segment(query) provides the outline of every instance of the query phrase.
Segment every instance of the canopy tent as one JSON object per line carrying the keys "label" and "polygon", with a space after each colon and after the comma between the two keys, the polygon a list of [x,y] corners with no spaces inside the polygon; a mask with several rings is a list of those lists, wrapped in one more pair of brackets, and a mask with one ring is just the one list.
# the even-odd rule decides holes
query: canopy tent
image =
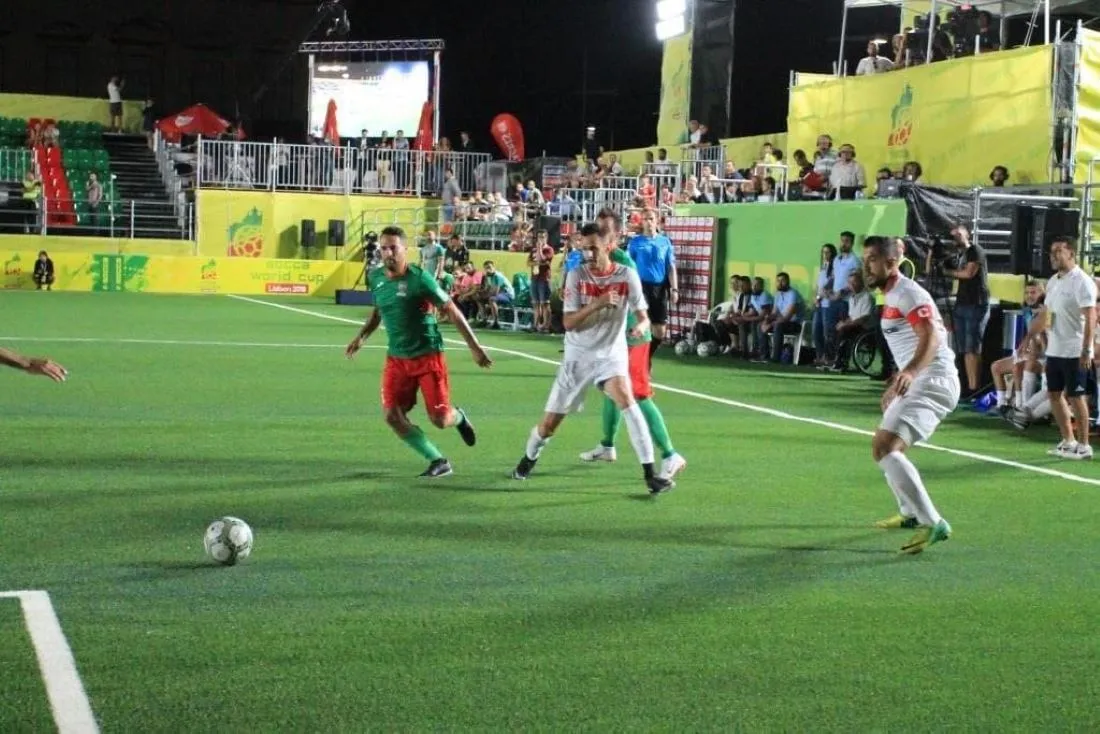
{"label": "canopy tent", "polygon": [[[892,6],[903,10],[907,8],[919,8],[922,14],[928,7],[930,14],[937,14],[940,10],[968,6],[987,11],[1002,18],[1001,38],[1004,38],[1003,19],[1016,16],[1031,16],[1041,10],[1043,14],[1044,43],[1050,43],[1052,27],[1050,18],[1052,13],[1100,14],[1100,0],[920,0],[844,0],[844,4],[837,72],[841,74],[846,40],[848,11],[852,9]],[[926,58],[931,58],[933,35],[929,34]]]}
{"label": "canopy tent", "polygon": [[156,127],[167,140],[176,142],[184,135],[216,136],[223,133],[230,127],[230,123],[209,108],[202,104],[196,104],[174,115],[161,119],[156,123]]}

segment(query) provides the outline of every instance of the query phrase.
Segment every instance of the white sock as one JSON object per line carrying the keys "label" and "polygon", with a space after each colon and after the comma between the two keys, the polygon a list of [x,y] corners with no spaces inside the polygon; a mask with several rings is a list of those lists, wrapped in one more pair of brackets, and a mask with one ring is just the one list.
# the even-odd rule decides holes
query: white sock
{"label": "white sock", "polygon": [[640,407],[636,402],[622,412],[622,417],[627,428],[632,446],[641,464],[654,464],[654,448],[651,436],[643,414]]}
{"label": "white sock", "polygon": [[526,455],[529,460],[536,461],[539,457],[541,452],[550,440],[549,438],[543,438],[540,434],[537,426],[532,429],[527,441],[526,448]]}
{"label": "white sock", "polygon": [[1003,390],[997,390],[996,393],[997,406],[999,407],[1003,406],[1007,404],[1007,392]]}
{"label": "white sock", "polygon": [[916,514],[915,510],[904,494],[899,489],[891,479],[890,474],[885,476],[888,485],[895,497],[899,509],[899,513],[902,517],[909,518],[915,518]]}
{"label": "white sock", "polygon": [[916,468],[903,453],[895,451],[888,454],[879,463],[885,474],[890,485],[897,488],[898,494],[905,497],[915,512],[915,517],[922,526],[933,526],[942,519],[932,502]]}
{"label": "white sock", "polygon": [[1038,390],[1039,376],[1033,372],[1025,370],[1021,381],[1022,387],[1022,402],[1026,404],[1030,399]]}
{"label": "white sock", "polygon": [[1043,390],[1035,393],[1025,405],[1025,408],[1032,420],[1036,420],[1044,418],[1052,414],[1052,409],[1048,391]]}

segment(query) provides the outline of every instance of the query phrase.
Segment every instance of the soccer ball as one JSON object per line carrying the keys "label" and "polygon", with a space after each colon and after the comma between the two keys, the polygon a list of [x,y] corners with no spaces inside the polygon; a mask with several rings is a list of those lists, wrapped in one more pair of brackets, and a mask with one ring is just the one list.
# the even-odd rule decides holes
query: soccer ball
{"label": "soccer ball", "polygon": [[249,525],[241,519],[227,516],[213,521],[206,530],[204,537],[204,545],[206,553],[214,560],[224,565],[233,565],[250,555],[253,545],[253,534]]}
{"label": "soccer ball", "polygon": [[693,350],[693,345],[690,341],[685,339],[676,343],[675,348],[675,353],[679,356],[687,356],[691,354]]}
{"label": "soccer ball", "polygon": [[707,341],[699,344],[697,348],[697,353],[699,357],[710,357],[716,355],[719,351],[717,343],[712,341]]}

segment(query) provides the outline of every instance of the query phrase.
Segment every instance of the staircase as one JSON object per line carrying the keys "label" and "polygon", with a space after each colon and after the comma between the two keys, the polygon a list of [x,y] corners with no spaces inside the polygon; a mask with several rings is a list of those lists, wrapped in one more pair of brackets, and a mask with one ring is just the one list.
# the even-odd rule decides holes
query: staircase
{"label": "staircase", "polygon": [[119,203],[118,214],[124,222],[123,227],[128,233],[131,202],[133,202],[133,238],[182,239],[186,236],[176,212],[175,206],[168,194],[155,157],[143,136],[105,133],[103,137],[103,144],[109,155],[111,172],[115,177],[115,198]]}

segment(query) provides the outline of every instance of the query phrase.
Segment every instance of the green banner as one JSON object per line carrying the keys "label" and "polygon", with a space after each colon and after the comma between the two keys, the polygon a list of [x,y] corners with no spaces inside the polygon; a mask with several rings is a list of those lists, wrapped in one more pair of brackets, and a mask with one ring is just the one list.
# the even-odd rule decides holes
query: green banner
{"label": "green banner", "polygon": [[662,64],[660,103],[657,131],[657,144],[663,146],[676,146],[687,142],[688,134],[687,128],[690,114],[691,76],[693,45],[693,35],[690,29],[687,33],[664,42],[664,50]]}
{"label": "green banner", "polygon": [[856,236],[856,250],[860,248],[863,238],[869,235],[902,236],[906,233],[907,209],[902,200],[861,201],[694,205],[677,209],[677,213],[689,216],[714,216],[720,220],[713,283],[712,304],[728,299],[728,278],[734,274],[765,278],[771,290],[777,272],[788,272],[793,285],[808,302],[812,301],[823,243],[839,244],[841,231],[852,231]]}

